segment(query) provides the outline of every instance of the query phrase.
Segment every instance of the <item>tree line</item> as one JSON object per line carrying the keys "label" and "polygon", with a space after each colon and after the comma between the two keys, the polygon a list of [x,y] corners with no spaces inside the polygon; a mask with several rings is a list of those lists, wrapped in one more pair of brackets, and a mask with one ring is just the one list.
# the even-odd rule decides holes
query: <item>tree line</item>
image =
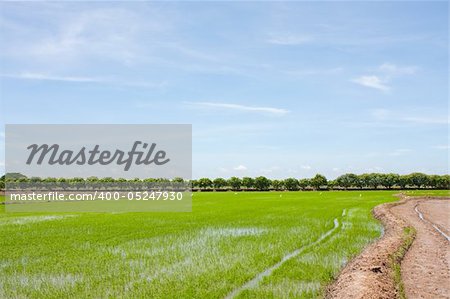
{"label": "tree line", "polygon": [[222,178],[202,178],[194,180],[186,181],[182,178],[175,178],[171,180],[150,178],[148,179],[127,179],[121,178],[115,179],[110,177],[102,178],[93,177],[85,178],[51,178],[27,177],[21,174],[17,173],[6,174],[0,178],[0,189],[4,190],[6,182],[15,183],[52,183],[71,184],[132,183],[136,184],[143,183],[190,183],[194,191],[266,191],[270,190],[281,191],[316,190],[341,190],[364,189],[450,189],[450,175],[429,175],[417,172],[406,175],[375,173],[368,173],[359,175],[350,173],[344,174],[333,180],[328,180],[325,176],[318,174],[311,178],[307,178],[299,179],[295,178],[277,179],[270,179],[263,176],[259,176],[255,178],[249,177],[232,177],[228,179]]}
{"label": "tree line", "polygon": [[340,176],[334,180],[328,180],[325,176],[318,174],[311,178],[295,179],[297,178],[277,179],[271,179],[261,176],[255,178],[247,177],[240,178],[236,177],[232,177],[228,179],[218,178],[212,180],[208,178],[203,178],[191,181],[193,189],[208,190],[257,190],[262,191],[271,190],[282,191],[313,190],[368,189],[450,189],[450,175],[429,175],[422,173],[412,173],[407,175],[375,173],[370,173],[358,175],[349,173]]}

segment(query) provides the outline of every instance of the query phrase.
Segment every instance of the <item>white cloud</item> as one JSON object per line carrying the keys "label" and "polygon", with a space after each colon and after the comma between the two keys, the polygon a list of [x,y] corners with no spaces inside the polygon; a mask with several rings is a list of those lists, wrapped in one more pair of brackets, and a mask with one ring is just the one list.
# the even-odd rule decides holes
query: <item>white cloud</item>
{"label": "white cloud", "polygon": [[91,83],[108,84],[112,84],[121,86],[125,86],[155,88],[162,88],[169,84],[165,81],[153,83],[154,82],[136,81],[131,81],[109,78],[94,77],[76,76],[70,76],[52,75],[43,73],[31,72],[24,72],[17,74],[0,74],[0,77],[24,80],[49,81],[61,82],[74,83]]}
{"label": "white cloud", "polygon": [[[156,31],[160,30],[152,24],[143,23],[143,18],[131,11],[123,9],[112,8],[110,9],[95,9],[83,11],[76,14],[67,13],[66,17],[63,22],[56,24],[53,32],[39,36],[35,43],[30,45],[28,52],[32,55],[39,57],[46,57],[51,59],[55,57],[69,59],[73,59],[91,57],[98,57],[112,59],[128,65],[138,57],[138,33],[143,29]],[[57,13],[55,10],[51,13]]]}
{"label": "white cloud", "polygon": [[243,165],[240,165],[236,167],[235,166],[234,170],[239,171],[246,171],[247,169],[247,167]]}
{"label": "white cloud", "polygon": [[313,39],[309,36],[304,35],[284,34],[272,34],[266,41],[271,44],[288,46],[299,45],[311,42]]}
{"label": "white cloud", "polygon": [[388,63],[384,63],[380,65],[376,71],[377,75],[364,75],[359,77],[352,80],[352,82],[359,84],[363,86],[380,90],[386,92],[392,88],[388,85],[393,77],[397,77],[405,75],[410,75],[415,74],[418,68],[415,66],[398,66],[394,64]]}
{"label": "white cloud", "polygon": [[188,104],[192,106],[202,107],[206,107],[222,109],[236,110],[250,112],[255,112],[272,114],[274,115],[281,116],[286,114],[289,113],[289,110],[279,108],[267,107],[261,107],[249,106],[237,104],[222,103],[208,102],[186,102],[186,104]]}
{"label": "white cloud", "polygon": [[301,168],[305,170],[310,170],[311,168],[311,166],[307,165],[302,165]]}
{"label": "white cloud", "polygon": [[62,76],[56,76],[39,73],[25,72],[15,75],[3,74],[0,76],[4,77],[18,79],[32,80],[53,81],[76,82],[105,82],[105,79],[92,77],[84,77]]}
{"label": "white cloud", "polygon": [[337,168],[333,168],[332,170],[333,172],[337,172],[341,169]]}
{"label": "white cloud", "polygon": [[371,75],[367,76],[362,76],[358,78],[353,79],[352,82],[356,83],[363,86],[380,90],[385,92],[390,90],[390,87],[385,84],[384,80],[374,75]]}
{"label": "white cloud", "polygon": [[44,26],[27,26],[23,23],[10,21],[14,27],[8,34],[10,43],[4,49],[6,55],[12,58],[38,65],[47,65],[51,67],[63,64],[65,67],[78,65],[83,61],[88,62],[92,58],[97,58],[114,60],[127,65],[138,57],[137,48],[137,33],[141,22],[136,15],[129,11],[120,9],[84,9],[64,10],[64,6],[48,5],[42,5],[37,9],[29,9],[29,19]]}

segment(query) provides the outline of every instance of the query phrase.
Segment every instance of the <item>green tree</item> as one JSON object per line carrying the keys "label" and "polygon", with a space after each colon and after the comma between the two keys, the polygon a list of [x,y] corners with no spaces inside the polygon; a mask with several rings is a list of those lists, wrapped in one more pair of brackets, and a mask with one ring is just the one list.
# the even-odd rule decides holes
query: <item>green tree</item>
{"label": "green tree", "polygon": [[429,175],[428,178],[429,187],[435,189],[437,188],[437,185],[439,181],[440,177],[439,175]]}
{"label": "green tree", "polygon": [[110,189],[114,184],[116,182],[114,178],[110,177],[102,177],[104,178],[99,178],[98,183],[99,183],[98,186],[100,188],[102,188],[106,190]]}
{"label": "green tree", "polygon": [[52,177],[46,177],[48,178],[44,178],[43,181],[43,182],[50,183],[56,183],[57,181],[57,179]]}
{"label": "green tree", "polygon": [[409,180],[409,176],[407,175],[400,175],[399,178],[397,185],[402,189],[406,189],[406,187],[408,184]]}
{"label": "green tree", "polygon": [[192,188],[196,188],[199,187],[198,182],[198,181],[194,179],[195,180],[190,180],[190,183]]}
{"label": "green tree", "polygon": [[337,186],[336,180],[330,180],[329,179],[328,184],[329,189],[333,190],[335,187],[336,186]]}
{"label": "green tree", "polygon": [[278,191],[282,190],[284,186],[284,182],[280,180],[279,180],[276,179],[271,181],[272,188],[277,191]]}
{"label": "green tree", "polygon": [[400,180],[400,176],[398,174],[390,173],[388,174],[382,174],[380,175],[381,183],[382,186],[388,189],[392,189],[392,187],[398,185]]}
{"label": "green tree", "polygon": [[409,183],[412,185],[417,187],[418,188],[426,187],[427,186],[429,182],[428,177],[426,174],[416,172],[409,175]]}
{"label": "green tree", "polygon": [[5,176],[7,180],[12,181],[19,180],[17,179],[23,178],[27,178],[26,176],[20,173],[15,172],[13,173],[6,173]]}
{"label": "green tree", "polygon": [[[116,181],[115,185],[118,190],[124,190],[128,189],[129,185],[127,179],[123,178],[118,178],[114,180]],[[144,180],[145,183],[144,184],[148,186],[149,182],[148,184],[147,180]]]}
{"label": "green tree", "polygon": [[213,183],[214,189],[218,190],[221,189],[226,186],[227,182],[225,179],[221,178],[217,178],[213,180]]}
{"label": "green tree", "polygon": [[316,174],[311,180],[311,185],[312,185],[314,189],[318,190],[322,188],[320,187],[326,187],[327,185],[327,181],[326,177],[320,174]]}
{"label": "green tree", "polygon": [[172,190],[176,190],[179,191],[185,189],[188,187],[186,183],[185,185],[185,180],[181,177],[176,177],[172,179],[170,184],[167,184],[171,186]]}
{"label": "green tree", "polygon": [[41,189],[43,187],[41,183],[42,183],[42,179],[39,177],[34,176],[29,178],[29,180],[30,184],[31,182],[30,187],[37,189]]}
{"label": "green tree", "polygon": [[157,178],[156,177],[155,182],[160,183],[168,183],[166,184],[170,183],[170,180],[168,178]]}
{"label": "green tree", "polygon": [[200,189],[205,190],[211,188],[212,188],[213,184],[211,180],[208,178],[202,178],[198,180],[198,185]]}
{"label": "green tree", "polygon": [[249,177],[243,177],[242,182],[242,187],[243,185],[246,189],[250,189],[254,187],[255,181],[253,178]]}
{"label": "green tree", "polygon": [[364,173],[365,174],[358,175],[358,179],[360,180],[362,186],[366,188],[370,188],[370,183],[371,185],[370,178],[370,174]]}
{"label": "green tree", "polygon": [[76,188],[74,189],[79,190],[85,187],[85,179],[81,177],[75,177],[68,179],[68,182],[71,188]]}
{"label": "green tree", "polygon": [[52,177],[49,177],[42,179],[43,186],[42,187],[43,189],[52,190],[55,186],[57,182],[57,179]]}
{"label": "green tree", "polygon": [[450,175],[440,175],[438,179],[436,184],[436,188],[441,189],[446,189],[446,190],[450,189]]}
{"label": "green tree", "polygon": [[254,183],[255,188],[260,191],[268,190],[271,184],[270,180],[263,176],[258,176],[260,177],[255,178]]}
{"label": "green tree", "polygon": [[42,182],[42,179],[39,177],[33,176],[35,177],[31,177],[30,179],[30,182],[34,183],[38,183]]}
{"label": "green tree", "polygon": [[336,184],[340,187],[346,189],[350,188],[351,187],[357,187],[361,188],[362,186],[361,182],[358,176],[354,174],[350,173],[349,173],[339,176],[336,180]]}
{"label": "green tree", "polygon": [[231,177],[228,181],[228,185],[231,186],[232,189],[236,191],[239,190],[240,190],[242,182],[238,177]]}
{"label": "green tree", "polygon": [[104,183],[114,183],[115,181],[115,179],[111,177],[106,177],[99,179],[99,182]]}
{"label": "green tree", "polygon": [[172,179],[172,182],[177,183],[184,183],[184,179],[180,177],[176,177]]}
{"label": "green tree", "polygon": [[351,176],[352,186],[356,187],[360,189],[363,189],[364,187],[364,183],[362,179],[361,180],[360,176],[353,174],[351,174]]}
{"label": "green tree", "polygon": [[56,184],[58,187],[59,188],[63,189],[63,190],[67,189],[68,185],[68,179],[64,178],[65,177],[61,177],[56,179]]}
{"label": "green tree", "polygon": [[299,181],[297,179],[293,178],[288,178],[286,179],[285,179],[283,183],[284,183],[285,188],[290,191],[298,190],[299,188]]}
{"label": "green tree", "polygon": [[367,174],[362,174],[361,176],[364,186],[371,188],[376,189],[381,185],[381,177],[379,174],[375,173],[371,173]]}
{"label": "green tree", "polygon": [[99,180],[98,177],[94,176],[91,176],[87,178],[86,181],[89,182],[97,182]]}
{"label": "green tree", "polygon": [[309,187],[311,186],[311,182],[310,179],[303,178],[305,179],[300,179],[299,182],[299,187],[303,190],[304,190]]}
{"label": "green tree", "polygon": [[6,178],[4,174],[1,178],[0,176],[0,190],[5,190],[6,184]]}

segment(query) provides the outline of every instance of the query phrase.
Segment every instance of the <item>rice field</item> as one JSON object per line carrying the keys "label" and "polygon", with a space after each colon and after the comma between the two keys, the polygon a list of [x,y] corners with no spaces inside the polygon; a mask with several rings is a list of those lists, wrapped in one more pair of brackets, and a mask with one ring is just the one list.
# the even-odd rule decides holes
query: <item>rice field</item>
{"label": "rice field", "polygon": [[442,196],[449,197],[450,195],[450,190],[410,190],[406,191],[403,191],[404,194],[408,196]]}
{"label": "rice field", "polygon": [[367,244],[382,234],[382,227],[371,215],[371,209],[380,203],[397,200],[391,191],[337,192],[241,192],[194,193],[192,213],[69,213],[35,214],[4,213],[4,204],[0,216],[0,237],[2,241],[0,256],[0,298],[253,298],[316,298],[321,296],[326,285],[331,282],[346,262],[359,252]]}

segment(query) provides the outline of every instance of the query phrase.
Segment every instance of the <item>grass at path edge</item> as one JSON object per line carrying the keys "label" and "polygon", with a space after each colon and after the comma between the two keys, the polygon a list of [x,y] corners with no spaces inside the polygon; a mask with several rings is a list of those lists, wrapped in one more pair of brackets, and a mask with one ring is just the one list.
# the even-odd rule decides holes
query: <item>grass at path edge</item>
{"label": "grass at path edge", "polygon": [[392,268],[393,272],[395,287],[397,291],[397,298],[402,299],[406,299],[406,296],[404,286],[401,275],[401,263],[404,257],[411,246],[416,236],[416,230],[411,226],[409,226],[404,228],[402,237],[402,241],[401,245],[394,253],[390,255],[390,267]]}

